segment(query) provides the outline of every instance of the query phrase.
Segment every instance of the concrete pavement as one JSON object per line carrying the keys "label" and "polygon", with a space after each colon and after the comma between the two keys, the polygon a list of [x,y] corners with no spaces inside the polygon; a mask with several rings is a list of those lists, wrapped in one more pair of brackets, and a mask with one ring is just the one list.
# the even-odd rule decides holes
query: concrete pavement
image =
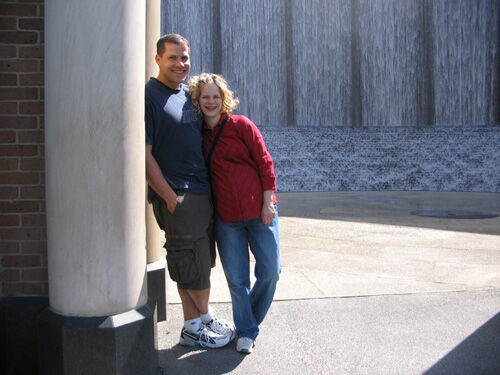
{"label": "concrete pavement", "polygon": [[[323,193],[280,193],[279,202],[282,273],[273,304],[262,326],[255,352],[247,357],[235,352],[233,343],[219,350],[187,349],[176,344],[182,322],[182,314],[174,284],[169,284],[169,320],[158,325],[159,359],[165,373],[178,374],[408,374],[477,374],[500,373],[500,218],[482,219],[440,219],[411,215],[414,210],[455,210],[500,213],[500,193],[376,192],[329,192]],[[230,299],[222,269],[218,264],[212,275],[212,302],[221,316],[231,320]]]}

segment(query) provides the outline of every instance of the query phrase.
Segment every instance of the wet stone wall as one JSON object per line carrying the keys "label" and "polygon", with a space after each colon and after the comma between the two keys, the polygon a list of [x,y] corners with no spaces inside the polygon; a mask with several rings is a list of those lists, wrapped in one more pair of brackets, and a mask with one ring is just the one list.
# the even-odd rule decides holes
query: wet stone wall
{"label": "wet stone wall", "polygon": [[441,127],[437,128],[383,127],[320,127],[312,128],[300,127],[287,130],[285,134],[279,129],[271,127],[259,127],[274,161],[278,190],[284,192],[295,191],[394,190],[460,191],[500,192],[500,127],[474,126],[476,127]]}

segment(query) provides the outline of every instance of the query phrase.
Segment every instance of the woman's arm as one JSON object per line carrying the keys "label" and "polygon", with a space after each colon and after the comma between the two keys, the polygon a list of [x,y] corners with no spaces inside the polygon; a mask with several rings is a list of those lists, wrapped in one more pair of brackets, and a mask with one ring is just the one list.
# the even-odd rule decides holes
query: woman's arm
{"label": "woman's arm", "polygon": [[263,201],[261,213],[261,218],[264,224],[270,224],[275,217],[275,210],[273,198],[273,192],[276,188],[276,182],[272,158],[267,149],[262,136],[256,125],[252,121],[245,117],[241,118],[244,124],[241,128],[244,134],[243,137],[248,148],[249,152],[257,167],[260,180],[263,190]]}
{"label": "woman's arm", "polygon": [[263,193],[263,202],[261,216],[262,220],[265,225],[270,224],[275,217],[275,210],[273,202],[273,191],[271,190],[265,190]]}
{"label": "woman's arm", "polygon": [[252,158],[256,165],[261,182],[263,191],[269,190],[276,191],[276,180],[274,170],[273,161],[271,156],[267,149],[262,135],[256,125],[249,119],[241,115],[239,127],[240,133],[247,147]]}

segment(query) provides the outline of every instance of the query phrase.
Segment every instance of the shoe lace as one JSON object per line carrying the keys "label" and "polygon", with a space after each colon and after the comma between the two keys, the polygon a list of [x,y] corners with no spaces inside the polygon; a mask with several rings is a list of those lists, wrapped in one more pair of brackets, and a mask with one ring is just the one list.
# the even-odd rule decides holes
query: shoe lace
{"label": "shoe lace", "polygon": [[206,347],[208,342],[210,341],[210,337],[209,333],[206,328],[203,328],[200,333],[199,336],[199,345],[203,347]]}

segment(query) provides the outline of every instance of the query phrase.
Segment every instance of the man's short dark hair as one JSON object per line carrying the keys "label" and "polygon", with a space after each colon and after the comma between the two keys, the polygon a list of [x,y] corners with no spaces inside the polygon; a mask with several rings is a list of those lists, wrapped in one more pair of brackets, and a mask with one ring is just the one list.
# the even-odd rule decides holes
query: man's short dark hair
{"label": "man's short dark hair", "polygon": [[156,46],[157,48],[157,55],[162,56],[166,48],[165,45],[167,43],[177,44],[179,45],[186,46],[188,50],[188,52],[190,48],[188,40],[180,34],[176,34],[172,33],[173,34],[168,34],[161,37],[158,41]]}

